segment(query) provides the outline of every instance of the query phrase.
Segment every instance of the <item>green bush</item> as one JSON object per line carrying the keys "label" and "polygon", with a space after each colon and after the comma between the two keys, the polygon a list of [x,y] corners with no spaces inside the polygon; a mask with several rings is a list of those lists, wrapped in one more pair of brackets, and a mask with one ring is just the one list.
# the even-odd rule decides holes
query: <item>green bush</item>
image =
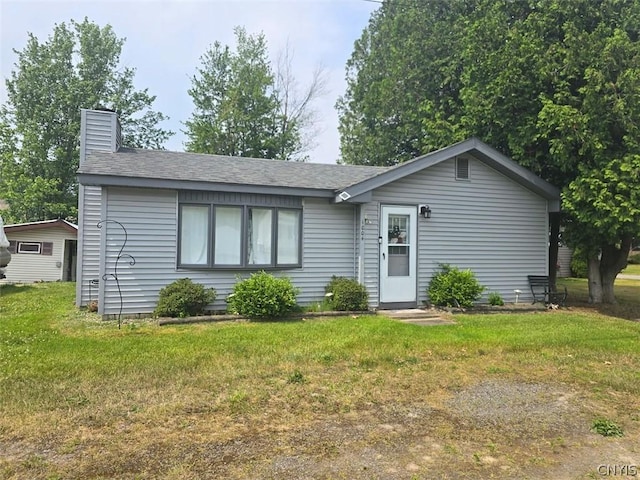
{"label": "green bush", "polygon": [[498,292],[491,292],[488,296],[488,301],[490,305],[497,306],[503,306],[504,302],[501,296]]}
{"label": "green bush", "polygon": [[262,271],[252,274],[248,279],[242,280],[235,284],[233,292],[227,299],[230,311],[254,319],[281,317],[292,311],[296,305],[296,296],[298,291],[287,277],[275,277],[271,274]]}
{"label": "green bush", "polygon": [[485,288],[479,284],[475,276],[471,270],[459,270],[457,267],[446,264],[440,264],[440,271],[434,274],[429,284],[427,291],[428,296],[431,303],[437,306],[460,307],[471,307],[474,301],[478,300]]}
{"label": "green bush", "polygon": [[640,264],[640,253],[636,253],[638,254],[633,254],[628,257],[628,264],[632,264],[636,265]]}
{"label": "green bush", "polygon": [[577,278],[587,278],[588,274],[588,269],[586,255],[580,249],[576,248],[573,253],[570,264],[571,273],[572,277]]}
{"label": "green bush", "polygon": [[167,317],[184,317],[197,315],[203,313],[206,306],[214,301],[216,297],[216,291],[212,288],[206,289],[203,285],[192,282],[190,278],[183,278],[175,281],[160,290],[158,303],[154,313],[156,316]]}
{"label": "green bush", "polygon": [[368,293],[364,285],[360,284],[357,280],[344,277],[339,277],[334,275],[325,288],[326,297],[331,309],[338,311],[363,311],[368,309]]}

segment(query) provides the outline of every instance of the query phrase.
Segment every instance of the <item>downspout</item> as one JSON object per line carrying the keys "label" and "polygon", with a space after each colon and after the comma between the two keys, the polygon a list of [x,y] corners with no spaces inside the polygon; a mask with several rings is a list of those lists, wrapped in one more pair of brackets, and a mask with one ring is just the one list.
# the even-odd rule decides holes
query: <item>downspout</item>
{"label": "downspout", "polygon": [[359,222],[360,226],[358,234],[359,234],[359,246],[358,269],[358,280],[360,284],[364,285],[364,252],[365,244],[364,246],[365,231],[364,204],[359,204]]}
{"label": "downspout", "polygon": [[354,229],[353,234],[354,234],[353,241],[353,257],[354,261],[353,266],[353,278],[359,278],[359,269],[358,267],[360,259],[358,248],[357,240],[358,230],[358,210],[355,204],[353,207],[353,227]]}

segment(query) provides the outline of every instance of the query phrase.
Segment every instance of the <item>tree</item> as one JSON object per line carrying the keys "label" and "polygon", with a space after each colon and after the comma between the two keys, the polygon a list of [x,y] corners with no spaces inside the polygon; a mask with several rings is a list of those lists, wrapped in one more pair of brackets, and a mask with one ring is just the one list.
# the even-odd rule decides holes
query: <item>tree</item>
{"label": "tree", "polygon": [[[633,212],[634,189],[615,188],[614,181],[633,186],[635,155],[640,154],[639,130],[640,120],[640,45],[636,26],[640,20],[640,1],[542,0],[533,1],[455,0],[448,2],[433,1],[421,2],[384,2],[357,43],[347,69],[348,90],[339,103],[342,159],[347,163],[392,164],[475,135],[562,189],[568,227],[564,236],[571,244],[583,246],[590,256],[590,295],[592,302],[612,302],[614,277],[625,266],[629,237],[638,234],[639,224]],[[402,133],[402,144],[417,147],[410,154],[403,148],[377,148],[373,145],[397,145],[398,128]],[[408,61],[401,58],[409,49],[421,53],[421,63],[408,54]],[[596,221],[603,212],[617,216],[608,223]],[[609,202],[607,207],[586,208],[587,202]],[[392,95],[395,90],[394,102],[377,95]],[[616,195],[605,195],[602,191],[616,191]]]}
{"label": "tree", "polygon": [[[464,133],[458,128],[461,111],[459,96],[461,63],[459,46],[462,24],[457,20],[467,15],[472,3],[464,0],[422,0],[398,2],[387,1],[373,13],[368,26],[355,44],[353,53],[347,63],[347,90],[336,104],[340,119],[341,163],[384,166],[397,164],[464,138]],[[440,123],[439,129],[425,128],[424,120],[428,118]]]}
{"label": "tree", "polygon": [[305,160],[304,152],[310,146],[305,133],[314,123],[314,115],[311,106],[316,97],[322,94],[325,80],[322,69],[317,70],[309,87],[300,95],[291,71],[292,52],[287,48],[279,57],[277,73],[273,72],[268,59],[267,45],[264,35],[249,36],[243,28],[235,27],[236,52],[216,41],[201,58],[202,65],[192,79],[192,87],[188,93],[192,98],[195,109],[189,121],[185,122],[188,139],[186,149],[191,152],[289,160]]}
{"label": "tree", "polygon": [[118,39],[110,26],[101,27],[85,18],[80,24],[72,20],[69,26],[64,23],[56,25],[52,35],[43,43],[30,33],[25,49],[16,52],[18,59],[10,78],[6,79],[7,101],[0,109],[0,198],[4,198],[9,204],[8,218],[14,223],[59,218],[75,218],[77,214],[77,174],[79,155],[80,108],[106,107],[119,112],[123,133],[123,143],[128,146],[159,148],[171,133],[157,126],[166,116],[150,109],[155,98],[146,90],[135,90],[133,84],[134,68],[119,68],[119,58],[125,39]]}

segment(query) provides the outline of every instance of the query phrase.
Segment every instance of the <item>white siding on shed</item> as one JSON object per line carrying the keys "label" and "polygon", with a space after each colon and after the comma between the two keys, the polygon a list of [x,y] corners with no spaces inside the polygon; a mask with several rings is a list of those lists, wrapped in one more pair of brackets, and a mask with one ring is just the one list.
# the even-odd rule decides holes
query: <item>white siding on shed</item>
{"label": "white siding on shed", "polygon": [[571,277],[571,261],[573,253],[573,249],[570,248],[565,245],[560,245],[558,251],[558,269],[557,273],[558,277]]}
{"label": "white siding on shed", "polygon": [[447,160],[415,174],[379,188],[373,192],[372,202],[365,206],[365,214],[369,220],[366,237],[366,266],[365,283],[372,297],[371,304],[377,306],[379,250],[378,241],[380,204],[429,205],[433,213],[430,219],[418,217],[418,304],[425,302],[428,283],[440,263],[447,263],[463,269],[470,268],[476,275],[481,284],[487,287],[484,297],[491,292],[499,292],[507,303],[514,301],[514,290],[521,290],[521,302],[531,298],[527,280],[529,274],[546,275],[548,268],[548,217],[546,200],[528,190],[477,160],[469,157],[469,180],[455,180],[455,159]]}
{"label": "white siding on shed", "polygon": [[10,264],[5,268],[6,281],[13,283],[30,283],[40,281],[58,281],[63,279],[65,261],[64,254],[65,240],[76,240],[76,235],[61,227],[51,227],[51,228],[20,231],[6,235],[9,241],[24,242],[49,242],[53,243],[52,255],[30,254],[12,254]]}
{"label": "white siding on shed", "polygon": [[[177,242],[177,218],[178,192],[171,190],[108,188],[108,202],[105,219],[115,220],[123,224],[129,238],[121,254],[135,257],[135,265],[130,265],[128,256],[122,257],[118,266],[118,278],[123,298],[123,314],[147,314],[152,312],[156,305],[160,289],[178,278],[189,277],[194,281],[216,289],[218,296],[212,308],[222,310],[226,308],[225,300],[237,280],[238,271],[228,270],[193,270],[176,268]],[[303,210],[303,267],[290,270],[276,270],[273,274],[289,276],[295,285],[301,289],[298,299],[299,303],[304,304],[322,300],[325,286],[333,275],[353,277],[355,272],[354,253],[354,205],[331,205],[327,200],[315,199],[304,199]],[[101,314],[109,315],[117,314],[121,308],[116,281],[111,275],[115,274],[115,263],[124,239],[123,231],[116,223],[108,222],[104,225],[106,238],[106,260],[104,272],[108,278],[101,284],[105,294],[100,307]],[[250,271],[240,272],[241,277],[249,277]]]}

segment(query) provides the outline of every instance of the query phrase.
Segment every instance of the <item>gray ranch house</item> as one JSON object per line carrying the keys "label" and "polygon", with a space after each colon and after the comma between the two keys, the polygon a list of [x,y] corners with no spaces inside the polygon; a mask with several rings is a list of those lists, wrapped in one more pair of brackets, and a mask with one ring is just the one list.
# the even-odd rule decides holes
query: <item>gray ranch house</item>
{"label": "gray ranch house", "polygon": [[218,296],[211,309],[226,309],[225,299],[238,279],[261,269],[289,277],[300,290],[298,301],[302,305],[322,300],[325,286],[333,275],[355,278],[368,288],[371,308],[416,307],[428,301],[426,290],[431,277],[441,262],[472,269],[488,292],[499,292],[506,301],[514,301],[514,290],[521,290],[520,301],[530,300],[527,275],[548,275],[548,213],[559,211],[559,190],[474,137],[391,168],[305,163],[123,148],[117,115],[111,111],[83,110],[81,132],[77,290],[77,305],[82,306],[96,300],[102,316],[145,314],[153,312],[161,287],[184,276],[217,290]]}

